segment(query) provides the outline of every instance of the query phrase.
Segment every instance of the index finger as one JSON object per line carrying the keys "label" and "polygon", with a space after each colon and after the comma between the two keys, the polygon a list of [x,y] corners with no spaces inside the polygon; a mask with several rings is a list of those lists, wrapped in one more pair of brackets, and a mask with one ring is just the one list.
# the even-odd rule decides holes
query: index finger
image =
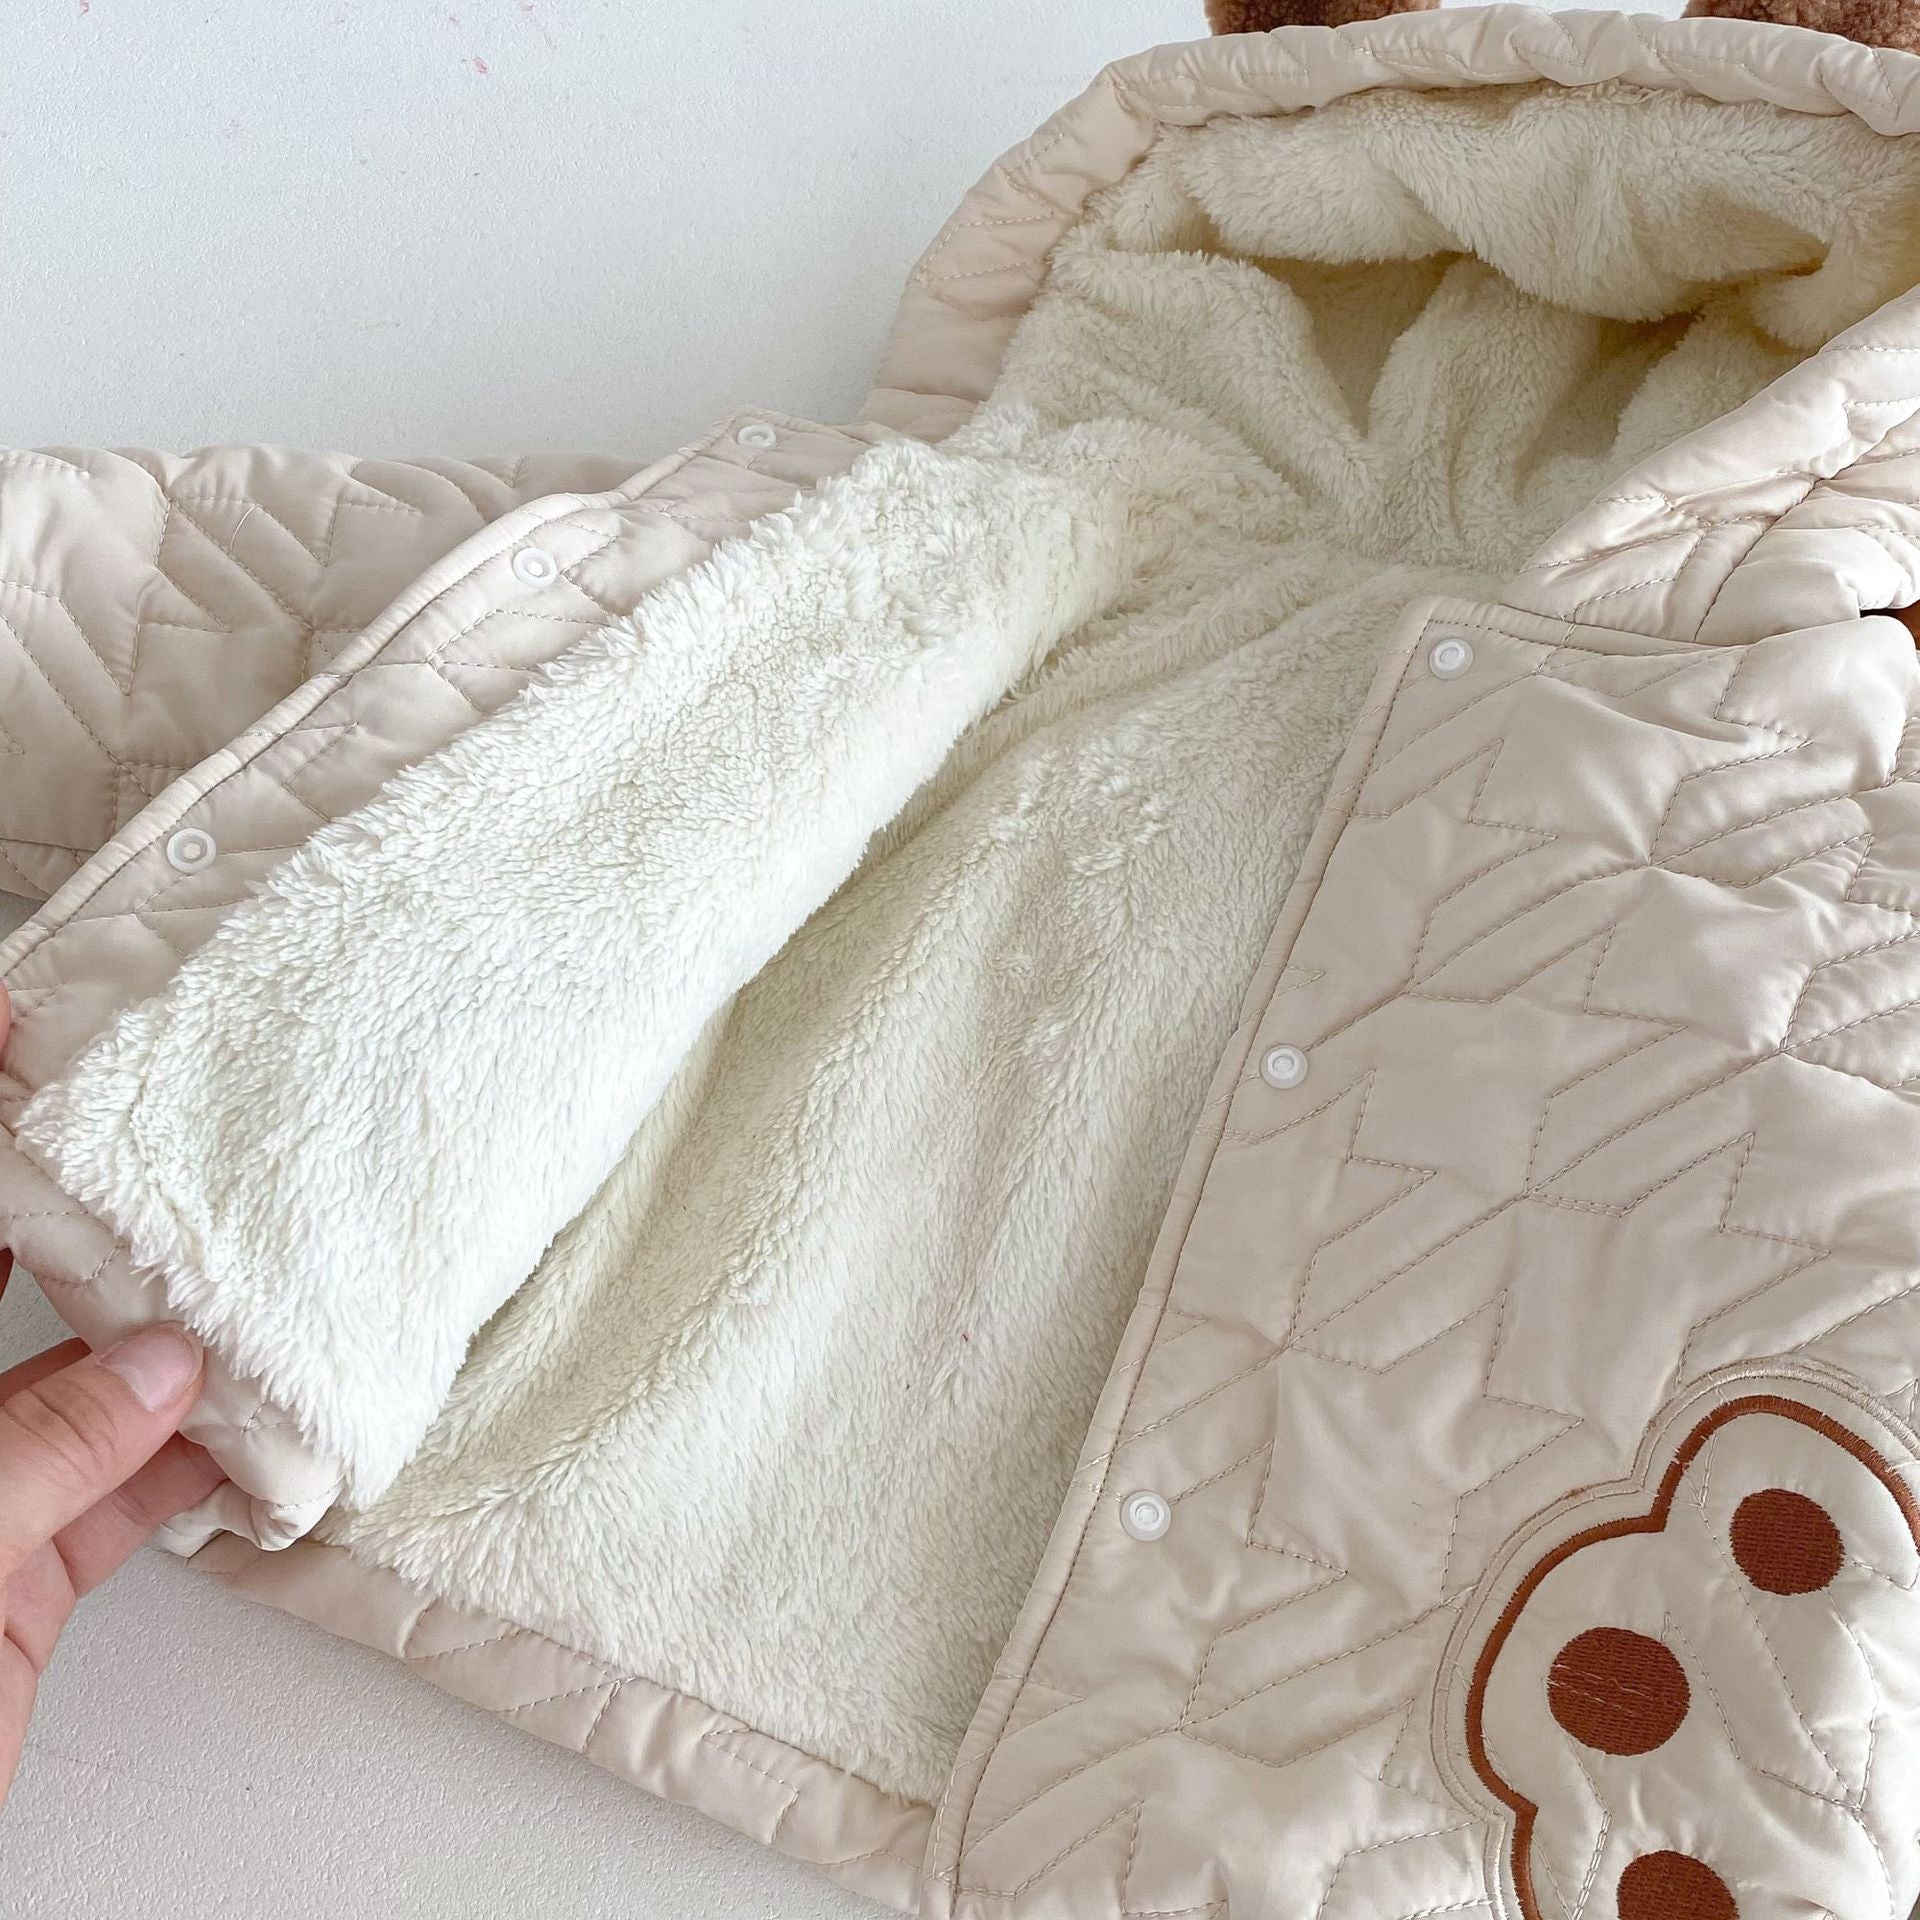
{"label": "index finger", "polygon": [[[0,1049],[4,1049],[10,1031],[11,1013],[10,999],[4,985],[0,983]],[[0,1294],[4,1294],[13,1267],[13,1257],[10,1249],[0,1248]]]}
{"label": "index finger", "polygon": [[198,1393],[203,1373],[201,1346],[181,1327],[161,1325],[145,1327],[101,1352],[81,1359],[0,1399],[0,1578],[10,1576],[32,1552],[129,1479],[173,1434]]}
{"label": "index finger", "polygon": [[[4,984],[0,984],[0,1049],[4,1048],[10,1031],[11,1013],[10,999]],[[13,1256],[10,1249],[0,1248],[0,1294],[4,1294],[13,1266]]]}

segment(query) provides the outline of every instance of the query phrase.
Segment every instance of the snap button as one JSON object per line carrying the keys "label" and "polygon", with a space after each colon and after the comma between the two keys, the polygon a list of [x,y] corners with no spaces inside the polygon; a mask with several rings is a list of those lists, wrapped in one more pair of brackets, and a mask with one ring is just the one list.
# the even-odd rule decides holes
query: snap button
{"label": "snap button", "polygon": [[199,828],[187,828],[176,832],[166,841],[165,852],[169,864],[182,873],[191,874],[203,871],[213,863],[218,853],[217,844],[210,834]]}
{"label": "snap button", "polygon": [[1435,642],[1428,655],[1429,672],[1437,678],[1449,679],[1461,676],[1471,667],[1474,659],[1474,649],[1468,641],[1454,635]]}
{"label": "snap button", "polygon": [[1171,1524],[1171,1508],[1166,1499],[1155,1492],[1143,1490],[1128,1494],[1121,1503],[1120,1517],[1123,1530],[1136,1541],[1155,1542],[1166,1534]]}
{"label": "snap button", "polygon": [[542,548],[529,546],[519,549],[512,557],[511,570],[520,581],[530,586],[542,586],[550,583],[558,576],[559,568],[553,556]]}
{"label": "snap button", "polygon": [[1261,1064],[1262,1077],[1273,1087],[1288,1091],[1301,1085],[1308,1076],[1309,1060],[1305,1052],[1297,1046],[1283,1044],[1270,1047],[1264,1055]]}
{"label": "snap button", "polygon": [[741,426],[736,433],[737,442],[741,445],[753,449],[763,450],[773,448],[778,442],[778,432],[768,423],[756,421]]}

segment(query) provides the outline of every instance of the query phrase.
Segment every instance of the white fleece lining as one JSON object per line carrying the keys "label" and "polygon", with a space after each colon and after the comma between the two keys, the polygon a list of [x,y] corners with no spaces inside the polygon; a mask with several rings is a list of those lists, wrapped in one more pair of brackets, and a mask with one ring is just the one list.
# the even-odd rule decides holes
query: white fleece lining
{"label": "white fleece lining", "polygon": [[22,1141],[166,1276],[175,1305],[348,1463],[350,1505],[328,1528],[356,1552],[709,1702],[903,1794],[935,1794],[1042,1547],[1200,1099],[1388,625],[1422,591],[1485,595],[1587,497],[1670,437],[1713,418],[1919,275],[1920,155],[1859,125],[1622,88],[1363,95],[1315,114],[1174,132],[1065,244],[988,407],[941,449],[891,443],[562,661],[528,695],[305,846],[149,1004],[130,1012],[28,1111]]}
{"label": "white fleece lining", "polygon": [[1057,480],[899,442],[649,599],[635,619],[573,650],[496,725],[482,725],[390,784],[370,808],[323,830],[261,886],[159,998],[129,1012],[76,1073],[35,1100],[20,1134],[128,1235],[135,1259],[165,1271],[174,1303],[345,1462],[348,1499],[364,1504],[390,1485],[443,1403],[474,1331],[531,1272],[548,1242],[593,1196],[712,1014],[851,871],[867,841],[935,770],[960,732],[1044,646],[1082,618],[1112,565],[1118,518],[1094,496]]}

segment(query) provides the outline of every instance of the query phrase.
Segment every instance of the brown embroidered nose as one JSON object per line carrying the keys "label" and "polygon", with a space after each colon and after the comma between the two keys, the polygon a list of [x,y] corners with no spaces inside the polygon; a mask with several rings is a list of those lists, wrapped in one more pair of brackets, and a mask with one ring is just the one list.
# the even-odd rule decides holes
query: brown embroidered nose
{"label": "brown embroidered nose", "polygon": [[1614,1755],[1639,1755],[1661,1746],[1678,1730],[1688,1710],[1691,1688],[1679,1660],[1662,1642],[1626,1629],[1599,1626],[1569,1639],[1553,1662],[1548,1678],[1548,1703],[1554,1718],[1567,1733],[1588,1748]]}

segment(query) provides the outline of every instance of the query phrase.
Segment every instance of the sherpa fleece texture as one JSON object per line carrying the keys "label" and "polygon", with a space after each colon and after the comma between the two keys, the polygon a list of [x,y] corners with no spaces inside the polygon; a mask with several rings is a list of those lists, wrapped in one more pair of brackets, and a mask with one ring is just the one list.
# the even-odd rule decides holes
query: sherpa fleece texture
{"label": "sherpa fleece texture", "polygon": [[1385,634],[1409,598],[1492,588],[1611,476],[1737,401],[1920,274],[1920,155],[1857,124],[1631,90],[1363,96],[1311,115],[1174,132],[1062,247],[992,401],[943,448],[889,445],[566,660],[539,688],[296,854],[153,1003],[128,1015],[28,1112],[25,1143],[171,1277],[176,1304],[352,1466],[351,1503],[326,1528],[356,1553],[701,1699],[905,1795],[934,1796],[1039,1557],[1198,1106]]}
{"label": "sherpa fleece texture", "polygon": [[[80,1195],[118,1211],[138,1257],[168,1267],[182,1311],[266,1384],[348,1468],[347,1497],[364,1503],[390,1484],[444,1401],[472,1333],[531,1271],[554,1232],[585,1206],[713,1014],[852,869],[868,839],[936,769],[960,732],[1046,644],[1091,609],[1086,589],[1113,571],[1119,504],[1051,477],[900,443],[879,451],[855,486],[840,482],[648,600],[643,619],[574,650],[518,706],[512,727],[478,727],[391,786],[373,808],[319,832],[220,932],[177,990],[128,1014],[90,1071],[49,1096],[25,1129],[73,1169]],[[128,1188],[81,1170],[87,1142],[121,1131],[139,1169]],[[252,1145],[209,1164],[188,1111],[242,1125]]]}

